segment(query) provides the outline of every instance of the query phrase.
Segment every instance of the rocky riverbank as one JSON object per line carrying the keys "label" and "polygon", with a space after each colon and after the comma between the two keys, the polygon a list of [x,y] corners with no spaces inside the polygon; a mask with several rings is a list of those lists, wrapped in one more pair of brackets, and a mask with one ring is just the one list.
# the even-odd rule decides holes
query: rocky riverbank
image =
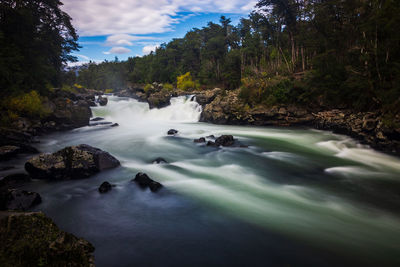
{"label": "rocky riverbank", "polygon": [[299,106],[293,105],[284,105],[266,106],[262,105],[251,107],[245,103],[239,96],[239,90],[226,91],[218,88],[200,91],[183,91],[175,90],[171,92],[163,88],[162,84],[153,83],[151,90],[145,91],[143,85],[135,85],[128,89],[118,93],[119,96],[130,97],[149,103],[149,108],[160,108],[168,105],[171,97],[175,96],[192,94],[196,96],[195,100],[204,108],[201,117],[201,121],[218,124],[246,125],[265,126],[304,126],[348,135],[376,149],[386,152],[400,155],[400,116],[398,113],[389,124],[385,119],[385,115],[381,111],[367,112],[355,112],[345,109],[331,109]]}

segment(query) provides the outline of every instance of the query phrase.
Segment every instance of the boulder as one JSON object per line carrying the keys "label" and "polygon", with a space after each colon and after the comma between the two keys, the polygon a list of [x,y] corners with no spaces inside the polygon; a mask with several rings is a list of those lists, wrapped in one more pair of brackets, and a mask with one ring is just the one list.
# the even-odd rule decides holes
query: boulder
{"label": "boulder", "polygon": [[89,177],[103,170],[117,167],[121,164],[117,159],[108,153],[97,148],[92,147],[88,145],[82,144],[81,145],[68,147],[51,154],[47,153],[44,153],[32,158],[25,163],[25,169],[33,178],[42,179],[50,179],[54,180],[65,179],[76,179]]}
{"label": "boulder", "polygon": [[88,104],[85,100],[73,101],[67,98],[59,98],[52,101],[52,110],[51,114],[44,123],[49,122],[54,122],[54,130],[59,130],[76,128],[81,127],[88,125],[92,113],[90,108]]}
{"label": "boulder", "polygon": [[110,127],[118,127],[120,125],[117,123],[113,123],[115,124],[110,125]]}
{"label": "boulder", "polygon": [[169,93],[161,92],[156,92],[158,93],[151,94],[147,99],[148,104],[150,109],[157,108],[162,108],[167,106],[170,105],[170,101],[171,97]]}
{"label": "boulder", "polygon": [[101,105],[99,106],[106,106],[108,102],[108,98],[106,97],[99,96],[97,101],[99,101],[97,102]]}
{"label": "boulder", "polygon": [[36,205],[41,203],[41,198],[39,194],[35,192],[31,192],[23,190],[13,189],[0,190],[0,210],[19,210],[24,211]]}
{"label": "boulder", "polygon": [[168,163],[164,158],[160,157],[157,158],[152,161],[153,164],[157,164]]}
{"label": "boulder", "polygon": [[147,174],[143,173],[138,173],[134,179],[132,181],[136,182],[140,187],[145,188],[149,187],[152,192],[157,192],[162,186],[161,184],[151,179]]}
{"label": "boulder", "polygon": [[112,122],[106,122],[100,121],[102,122],[94,122],[89,124],[89,126],[95,126],[108,125],[112,125]]}
{"label": "boulder", "polygon": [[203,137],[202,137],[198,139],[194,139],[194,142],[197,143],[205,143],[206,141],[207,140]]}
{"label": "boulder", "polygon": [[105,193],[111,190],[113,186],[108,182],[106,181],[102,183],[98,189],[100,193]]}
{"label": "boulder", "polygon": [[53,221],[40,212],[31,213],[21,212],[3,212],[0,216],[0,261],[2,266],[81,266],[94,267],[94,256],[93,258],[94,247],[87,241],[81,238],[78,238],[71,234],[60,230]]}
{"label": "boulder", "polygon": [[207,142],[207,146],[225,146],[225,147],[234,145],[234,139],[232,135],[223,135],[219,137],[214,141],[216,142],[209,141]]}
{"label": "boulder", "polygon": [[171,129],[166,133],[169,135],[174,135],[178,133],[178,130],[172,129]]}
{"label": "boulder", "polygon": [[28,175],[24,173],[15,173],[17,174],[12,174],[5,177],[0,180],[0,188],[8,188],[18,186],[27,183],[31,181],[31,177]]}

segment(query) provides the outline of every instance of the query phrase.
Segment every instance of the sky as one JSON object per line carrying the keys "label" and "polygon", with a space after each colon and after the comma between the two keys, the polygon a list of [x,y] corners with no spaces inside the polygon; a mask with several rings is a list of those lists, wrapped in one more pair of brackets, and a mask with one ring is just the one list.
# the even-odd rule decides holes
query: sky
{"label": "sky", "polygon": [[70,66],[86,63],[90,61],[99,62],[106,60],[114,60],[116,56],[120,60],[125,60],[129,57],[140,56],[148,54],[161,44],[169,42],[174,38],[182,38],[186,32],[194,28],[202,28],[210,21],[217,23],[222,15],[232,20],[232,24],[236,25],[242,17],[247,17],[257,2],[257,0],[145,0],[64,0],[62,9],[71,16],[73,25],[80,36],[78,43],[83,48],[72,54],[78,58],[78,63],[69,63]]}

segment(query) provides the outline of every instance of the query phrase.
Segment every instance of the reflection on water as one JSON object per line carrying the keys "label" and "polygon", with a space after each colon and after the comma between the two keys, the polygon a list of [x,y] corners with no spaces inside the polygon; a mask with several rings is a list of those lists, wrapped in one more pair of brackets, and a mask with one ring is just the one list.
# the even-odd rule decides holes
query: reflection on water
{"label": "reflection on water", "polygon": [[[212,125],[198,122],[202,108],[188,97],[173,98],[169,107],[149,110],[147,104],[130,99],[110,97],[108,106],[93,108],[94,115],[119,124],[115,129],[105,126],[87,127],[43,137],[38,149],[50,152],[67,146],[84,143],[104,149],[120,159],[122,167],[85,180],[50,183],[39,181],[26,186],[41,193],[45,201],[38,208],[52,216],[60,226],[92,241],[96,247],[96,258],[98,266],[127,266],[131,264],[164,266],[191,265],[235,265],[272,266],[290,264],[298,266],[320,265],[334,265],[350,263],[372,265],[378,263],[399,264],[400,242],[400,220],[398,213],[400,206],[400,160],[359,145],[353,140],[343,136],[315,130]],[[193,139],[212,135],[231,134],[249,148],[215,148],[193,143]],[[142,191],[129,182],[138,171],[146,172],[154,179],[164,184],[165,188],[158,194]],[[117,185],[109,194],[99,195],[96,189],[105,179]],[[164,157],[170,164],[151,164],[156,157]],[[180,130],[177,136],[167,136],[166,132],[172,128]],[[175,255],[178,249],[183,256]]]}

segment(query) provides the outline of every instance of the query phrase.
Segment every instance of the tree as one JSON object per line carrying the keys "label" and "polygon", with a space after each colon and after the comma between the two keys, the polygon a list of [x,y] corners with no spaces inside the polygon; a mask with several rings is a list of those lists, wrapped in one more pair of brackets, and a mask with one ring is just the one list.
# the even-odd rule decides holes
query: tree
{"label": "tree", "polygon": [[72,25],[70,16],[59,8],[63,4],[58,0],[1,0],[0,5],[0,81],[2,94],[9,94],[16,91],[24,91],[37,90],[44,93],[48,84],[55,86],[60,85],[61,73],[63,69],[63,65],[68,61],[76,61],[76,58],[70,55],[71,52],[79,48],[77,41],[78,37],[75,30]]}

